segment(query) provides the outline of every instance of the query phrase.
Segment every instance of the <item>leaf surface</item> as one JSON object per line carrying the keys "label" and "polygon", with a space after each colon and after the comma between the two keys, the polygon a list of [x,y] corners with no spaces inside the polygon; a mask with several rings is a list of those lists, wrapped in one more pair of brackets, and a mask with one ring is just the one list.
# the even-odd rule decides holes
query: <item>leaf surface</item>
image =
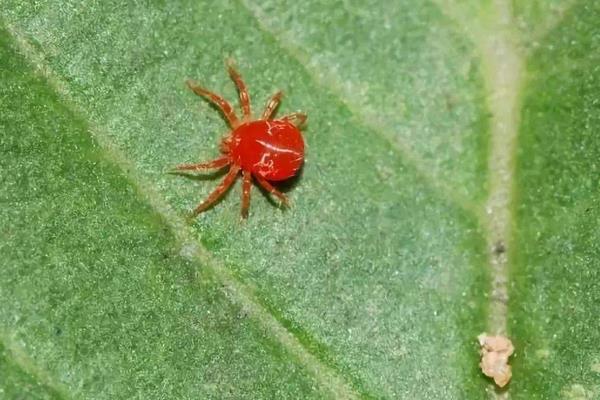
{"label": "leaf surface", "polygon": [[[535,1],[526,6],[503,1],[474,3],[436,2],[304,1],[155,2],[135,5],[118,2],[3,2],[1,121],[2,181],[0,299],[0,371],[7,371],[0,389],[17,398],[19,386],[40,398],[482,398],[486,393],[517,398],[593,398],[600,390],[598,332],[592,324],[599,299],[598,274],[598,99],[598,7],[582,2]],[[176,164],[216,158],[218,139],[228,131],[219,113],[184,88],[184,78],[193,78],[232,101],[237,97],[222,62],[233,56],[248,85],[255,114],[277,88],[286,91],[279,115],[300,109],[308,112],[306,163],[299,178],[284,187],[295,205],[282,212],[255,188],[248,222],[239,223],[239,184],[217,206],[188,226],[184,214],[218,185],[210,179],[188,179],[164,173]],[[505,333],[515,342],[514,379],[507,392],[495,392],[478,369],[477,335],[484,331]]]}

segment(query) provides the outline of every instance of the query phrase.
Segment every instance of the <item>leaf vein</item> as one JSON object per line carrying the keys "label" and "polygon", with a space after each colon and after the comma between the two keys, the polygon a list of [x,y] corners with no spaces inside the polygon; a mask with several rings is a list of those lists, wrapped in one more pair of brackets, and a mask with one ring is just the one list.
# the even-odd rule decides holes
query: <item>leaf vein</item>
{"label": "leaf vein", "polygon": [[33,67],[64,100],[68,108],[88,122],[90,135],[99,143],[107,160],[117,165],[139,194],[163,219],[172,232],[179,245],[188,247],[191,258],[209,269],[224,286],[224,290],[231,300],[243,305],[245,310],[277,341],[308,370],[312,373],[324,392],[337,399],[351,399],[369,397],[356,389],[345,377],[310,351],[306,346],[258,301],[250,286],[230,272],[222,263],[215,259],[205,247],[200,244],[192,229],[184,221],[138,173],[134,163],[125,156],[110,139],[110,135],[92,123],[85,110],[79,106],[70,93],[68,86],[60,77],[45,64],[43,55],[38,53],[23,34],[15,27],[9,24],[4,24],[12,36],[21,52]]}
{"label": "leaf vein", "polygon": [[67,388],[62,384],[53,382],[47,371],[43,370],[40,366],[36,365],[32,359],[27,355],[25,351],[12,340],[3,332],[0,332],[0,348],[4,348],[6,357],[13,361],[17,368],[32,378],[42,387],[52,394],[52,398],[63,399],[69,399]]}
{"label": "leaf vein", "polygon": [[[479,221],[481,220],[480,207],[469,199],[465,198],[445,182],[431,173],[426,161],[414,151],[412,146],[404,139],[388,135],[382,123],[357,109],[350,101],[346,100],[345,94],[337,77],[332,74],[325,74],[327,78],[320,78],[304,50],[293,44],[282,40],[283,35],[278,35],[276,31],[264,23],[269,18],[250,0],[239,0],[239,4],[243,6],[254,19],[258,27],[269,36],[303,68],[317,86],[324,88],[335,97],[354,115],[358,117],[359,123],[384,139],[406,164],[412,167],[419,178],[436,192],[440,194],[440,198],[447,200]],[[321,72],[329,68],[323,68],[322,62],[320,68]]]}

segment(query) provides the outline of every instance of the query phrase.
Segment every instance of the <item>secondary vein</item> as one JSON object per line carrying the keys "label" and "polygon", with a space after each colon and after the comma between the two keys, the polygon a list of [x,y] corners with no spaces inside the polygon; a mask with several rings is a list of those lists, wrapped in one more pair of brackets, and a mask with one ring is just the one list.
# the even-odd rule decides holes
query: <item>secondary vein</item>
{"label": "secondary vein", "polygon": [[458,194],[457,190],[440,177],[432,173],[432,169],[426,160],[418,154],[407,140],[387,133],[388,129],[380,120],[362,112],[348,100],[342,85],[337,75],[326,72],[332,70],[321,64],[317,65],[304,50],[290,42],[282,40],[282,35],[276,34],[271,27],[265,23],[270,19],[261,9],[250,0],[239,0],[240,4],[246,8],[251,16],[255,19],[256,25],[278,43],[281,49],[285,51],[301,65],[314,82],[319,86],[329,90],[353,115],[357,116],[361,124],[384,138],[399,155],[406,164],[413,168],[419,178],[440,195],[440,198],[449,200],[453,205],[473,216],[480,222],[480,213],[478,207],[473,201]]}
{"label": "secondary vein", "polygon": [[[301,343],[302,342],[262,305],[250,288],[210,254],[198,241],[193,231],[159,194],[152,190],[152,185],[144,180],[137,172],[136,166],[112,142],[108,133],[93,124],[90,119],[86,118],[90,127],[90,133],[102,148],[107,159],[119,166],[123,173],[130,181],[137,191],[163,219],[171,230],[179,245],[186,248],[188,256],[212,271],[223,284],[227,295],[233,301],[244,306],[245,310],[276,340],[312,374],[324,392],[337,399],[353,399],[363,397],[336,370],[322,361]],[[21,52],[35,69],[64,100],[69,108],[79,115],[88,115],[84,109],[80,107],[71,94],[67,83],[45,64],[43,55],[36,52],[34,48],[14,26],[4,25],[13,37]]]}
{"label": "secondary vein", "polygon": [[66,386],[51,377],[48,372],[35,363],[26,353],[24,349],[9,335],[0,330],[0,351],[3,346],[6,355],[14,365],[22,371],[27,374],[48,393],[54,398],[59,399],[71,399]]}

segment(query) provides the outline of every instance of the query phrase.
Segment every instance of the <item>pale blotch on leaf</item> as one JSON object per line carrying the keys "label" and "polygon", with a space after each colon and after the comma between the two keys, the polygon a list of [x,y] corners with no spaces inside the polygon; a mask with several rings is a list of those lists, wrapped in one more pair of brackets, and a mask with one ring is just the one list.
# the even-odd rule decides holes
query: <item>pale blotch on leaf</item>
{"label": "pale blotch on leaf", "polygon": [[536,350],[535,355],[540,359],[545,359],[549,358],[551,354],[549,349],[545,348],[541,349]]}
{"label": "pale blotch on leaf", "polygon": [[487,376],[493,378],[497,386],[504,387],[510,380],[512,376],[511,368],[508,364],[508,358],[514,353],[514,347],[509,339],[503,336],[490,336],[485,333],[481,333],[478,337],[479,342],[481,347],[480,352],[481,358],[480,367],[483,373]]}
{"label": "pale blotch on leaf", "polygon": [[598,389],[599,388],[587,389],[582,385],[580,384],[573,384],[567,388],[562,390],[561,394],[564,399],[571,400],[588,400],[597,399]]}
{"label": "pale blotch on leaf", "polygon": [[181,245],[179,252],[180,256],[189,260],[193,260],[195,257],[200,251],[197,243],[191,242],[186,242]]}
{"label": "pale blotch on leaf", "polygon": [[595,359],[591,364],[591,369],[592,371],[600,374],[600,359]]}

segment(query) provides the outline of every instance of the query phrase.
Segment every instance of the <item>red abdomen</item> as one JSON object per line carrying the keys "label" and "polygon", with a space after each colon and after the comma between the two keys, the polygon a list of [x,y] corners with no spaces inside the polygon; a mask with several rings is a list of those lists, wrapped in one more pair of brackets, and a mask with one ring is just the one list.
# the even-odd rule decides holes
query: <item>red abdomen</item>
{"label": "red abdomen", "polygon": [[271,181],[277,181],[286,179],[295,175],[302,165],[304,158],[304,143],[300,130],[289,122],[282,120],[257,120],[241,125],[233,131],[230,147],[230,152],[233,161],[244,169]]}

